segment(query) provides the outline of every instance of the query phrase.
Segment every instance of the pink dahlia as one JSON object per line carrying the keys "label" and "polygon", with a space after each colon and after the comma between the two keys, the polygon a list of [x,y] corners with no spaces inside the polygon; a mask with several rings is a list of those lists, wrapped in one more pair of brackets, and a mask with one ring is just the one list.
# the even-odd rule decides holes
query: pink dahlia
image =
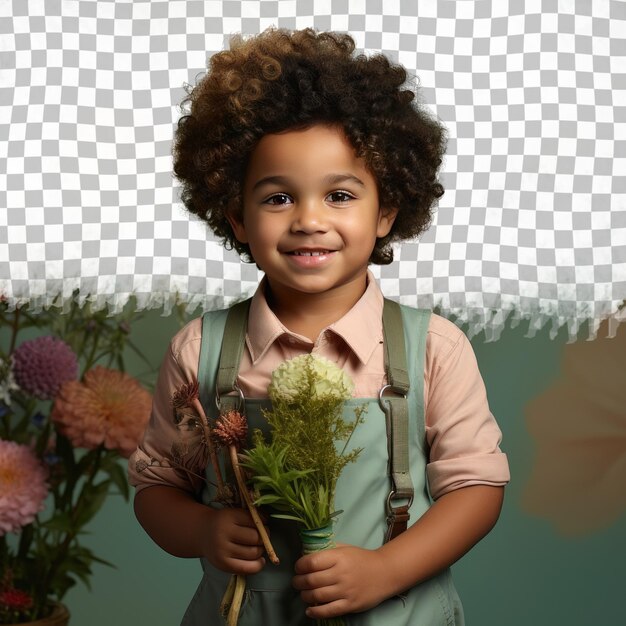
{"label": "pink dahlia", "polygon": [[83,381],[70,381],[63,384],[56,397],[50,418],[59,425],[59,429],[71,442],[74,446],[92,449],[102,444],[108,449],[116,449],[127,458],[134,451],[149,419],[152,401],[151,394],[140,386],[135,379],[122,371],[97,366],[85,373]]}
{"label": "pink dahlia", "polygon": [[32,522],[37,514],[44,508],[44,502],[48,492],[48,487],[46,483],[47,474],[45,469],[33,452],[30,447],[13,442],[0,439],[0,536],[10,532],[16,532],[22,527]]}
{"label": "pink dahlia", "polygon": [[43,336],[22,343],[13,353],[13,369],[16,381],[21,388],[28,393],[44,400],[54,398],[63,383],[77,378],[78,366],[76,355],[67,343],[53,336]]}

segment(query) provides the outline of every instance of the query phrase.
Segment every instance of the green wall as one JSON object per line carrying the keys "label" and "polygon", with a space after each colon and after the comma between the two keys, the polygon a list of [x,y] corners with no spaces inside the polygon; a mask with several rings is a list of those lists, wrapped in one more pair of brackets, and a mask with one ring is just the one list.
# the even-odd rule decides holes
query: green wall
{"label": "green wall", "polygon": [[[525,337],[524,323],[516,328],[505,330],[497,342],[485,343],[479,335],[472,341],[486,385],[491,407],[504,433],[503,449],[508,454],[512,475],[500,521],[492,533],[454,567],[455,580],[465,606],[468,626],[538,626],[549,625],[590,626],[624,623],[622,601],[626,572],[626,525],[623,518],[609,528],[576,539],[559,536],[548,521],[526,515],[520,506],[520,497],[532,465],[534,450],[524,419],[524,404],[553,383],[560,373],[560,360],[567,338],[564,331],[551,341],[546,328],[533,338]],[[91,527],[90,542],[96,553],[118,565],[116,571],[96,564],[91,593],[83,587],[76,587],[66,598],[72,614],[71,626],[98,626],[147,624],[165,626],[178,624],[200,578],[200,567],[198,561],[175,558],[160,550],[143,532],[134,518],[131,505],[118,498],[111,498]],[[157,367],[171,337],[179,326],[174,316],[164,317],[157,311],[151,311],[133,327],[131,336]],[[145,365],[129,356],[129,373],[145,372]]]}

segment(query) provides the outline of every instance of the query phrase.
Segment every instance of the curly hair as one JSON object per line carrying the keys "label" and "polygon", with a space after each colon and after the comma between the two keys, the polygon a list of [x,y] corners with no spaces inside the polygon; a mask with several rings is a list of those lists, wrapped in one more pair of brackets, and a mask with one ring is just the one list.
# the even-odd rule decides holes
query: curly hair
{"label": "curly hair", "polygon": [[390,233],[377,241],[369,261],[388,265],[394,258],[390,243],[416,237],[429,227],[436,201],[445,193],[437,177],[446,144],[446,130],[415,98],[416,92],[408,87],[407,71],[380,53],[372,56],[354,55],[355,43],[350,35],[332,32],[318,32],[309,28],[297,31],[272,28],[246,39],[239,35],[231,37],[230,49],[214,54],[210,59],[208,71],[183,101],[182,106],[188,113],[179,120],[174,143],[174,173],[181,183],[181,198],[187,210],[203,219],[228,248],[234,248],[245,257],[251,258],[250,247],[237,241],[226,216],[229,211],[241,216],[243,184],[249,158],[258,141],[267,134],[310,127],[319,124],[338,126],[377,181],[380,206],[398,208],[398,213]]}

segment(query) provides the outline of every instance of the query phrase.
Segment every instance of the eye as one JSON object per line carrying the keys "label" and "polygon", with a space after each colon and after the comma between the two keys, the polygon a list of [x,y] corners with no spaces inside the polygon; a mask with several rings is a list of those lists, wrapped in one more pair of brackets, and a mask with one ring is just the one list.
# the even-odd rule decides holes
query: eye
{"label": "eye", "polygon": [[345,203],[356,198],[350,193],[346,191],[339,190],[330,193],[327,197],[331,203]]}
{"label": "eye", "polygon": [[291,198],[286,194],[282,193],[274,194],[263,201],[266,204],[277,206],[283,205],[291,202]]}

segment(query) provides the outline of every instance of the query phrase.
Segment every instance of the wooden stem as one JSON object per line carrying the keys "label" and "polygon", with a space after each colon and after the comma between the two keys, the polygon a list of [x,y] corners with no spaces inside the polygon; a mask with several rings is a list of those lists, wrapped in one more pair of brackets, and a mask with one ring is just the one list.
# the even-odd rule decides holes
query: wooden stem
{"label": "wooden stem", "polygon": [[209,456],[211,461],[216,478],[218,489],[218,493],[222,493],[224,490],[224,482],[219,464],[215,447],[210,435],[209,423],[199,399],[197,397],[192,400],[193,407],[201,418],[209,452]]}
{"label": "wooden stem", "polygon": [[266,551],[270,560],[274,564],[279,564],[279,559],[271,543],[268,535],[259,515],[256,507],[250,497],[247,487],[243,478],[237,455],[236,446],[232,445],[229,448],[231,462],[235,476],[241,495],[244,500],[251,515],[254,523],[259,533]]}
{"label": "wooden stem", "polygon": [[227,617],[229,613],[233,600],[234,592],[235,591],[237,575],[236,574],[232,574],[229,580],[229,582],[220,604],[220,613],[223,617]]}
{"label": "wooden stem", "polygon": [[227,626],[237,626],[238,619],[244,595],[246,582],[245,576],[241,575],[236,575],[236,581],[232,601],[228,615],[227,622]]}

